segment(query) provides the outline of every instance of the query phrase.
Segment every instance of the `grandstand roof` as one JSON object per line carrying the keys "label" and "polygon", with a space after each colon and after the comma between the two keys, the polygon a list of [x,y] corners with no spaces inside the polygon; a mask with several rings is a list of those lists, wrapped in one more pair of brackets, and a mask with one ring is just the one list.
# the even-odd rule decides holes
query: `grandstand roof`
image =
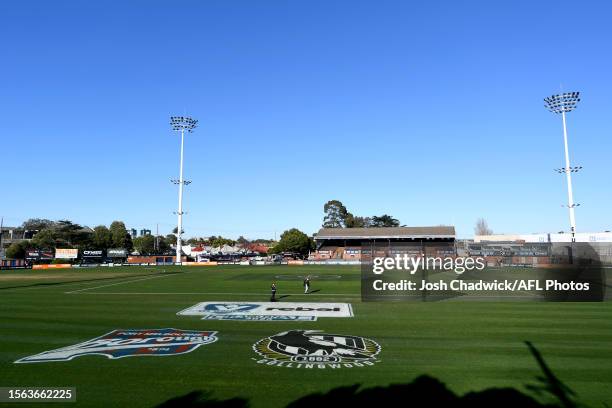
{"label": "grandstand roof", "polygon": [[376,238],[387,239],[393,239],[406,238],[410,239],[433,238],[455,238],[455,230],[454,226],[435,226],[433,227],[393,227],[371,228],[321,228],[315,237],[315,240],[324,239],[372,239]]}

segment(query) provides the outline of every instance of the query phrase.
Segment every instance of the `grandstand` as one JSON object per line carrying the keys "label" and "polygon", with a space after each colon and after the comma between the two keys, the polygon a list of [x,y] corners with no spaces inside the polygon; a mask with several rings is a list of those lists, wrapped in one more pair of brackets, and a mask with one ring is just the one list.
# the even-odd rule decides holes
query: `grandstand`
{"label": "grandstand", "polygon": [[608,265],[612,264],[612,234],[609,230],[602,232],[587,232],[575,234],[575,242],[572,244],[572,235],[567,233],[505,234],[475,235],[474,242],[467,244],[467,253],[472,256],[485,256],[489,265],[543,265],[558,262],[560,257],[570,259],[572,258],[571,252],[579,253],[588,248],[588,259],[595,259],[599,262]]}
{"label": "grandstand", "polygon": [[406,253],[414,256],[423,254],[432,255],[455,255],[455,226],[436,226],[434,227],[393,227],[371,228],[323,228],[315,235],[316,251],[310,257],[315,260],[361,260],[363,254],[368,253],[374,248],[378,250],[388,248],[388,253]]}

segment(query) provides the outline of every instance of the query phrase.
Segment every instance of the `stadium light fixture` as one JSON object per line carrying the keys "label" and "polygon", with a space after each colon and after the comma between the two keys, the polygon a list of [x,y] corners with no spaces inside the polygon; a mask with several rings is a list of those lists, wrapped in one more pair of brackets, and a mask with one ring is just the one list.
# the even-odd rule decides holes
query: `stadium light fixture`
{"label": "stadium light fixture", "polygon": [[572,242],[575,242],[576,225],[574,209],[581,204],[574,204],[571,173],[577,173],[583,166],[571,167],[570,164],[566,120],[566,113],[573,111],[580,100],[580,92],[568,92],[550,96],[544,99],[546,108],[551,112],[562,115],[565,156],[565,167],[560,169],[555,169],[558,173],[562,173],[566,174],[567,187],[568,193],[568,202],[567,207],[569,211],[570,224],[572,237]]}
{"label": "stadium light fixture", "polygon": [[185,131],[192,133],[197,126],[198,121],[190,117],[182,116],[172,116],[170,119],[172,130],[177,131],[181,133],[180,164],[179,179],[174,179],[170,181],[179,186],[178,204],[178,211],[174,213],[178,215],[177,229],[176,238],[177,236],[176,249],[176,263],[181,263],[182,234],[183,226],[183,222],[182,217],[184,213],[182,208],[183,194],[183,187],[191,183],[189,180],[184,180],[183,175],[184,149],[184,137]]}

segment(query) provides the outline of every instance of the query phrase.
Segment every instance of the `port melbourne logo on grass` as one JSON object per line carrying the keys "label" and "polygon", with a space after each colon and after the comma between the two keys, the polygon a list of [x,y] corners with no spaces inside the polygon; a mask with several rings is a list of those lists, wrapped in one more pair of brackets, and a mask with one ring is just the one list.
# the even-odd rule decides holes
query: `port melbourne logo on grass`
{"label": "port melbourne logo on grass", "polygon": [[114,330],[106,334],[82,343],[45,352],[15,361],[15,363],[26,363],[60,361],[68,361],[74,358],[87,355],[102,355],[112,359],[135,356],[165,356],[189,353],[201,346],[215,342],[217,339],[215,331],[204,331],[182,330],[170,328],[162,329],[142,329]]}
{"label": "port melbourne logo on grass", "polygon": [[253,350],[263,358],[254,360],[260,364],[280,367],[299,368],[330,368],[335,369],[371,366],[380,361],[376,358],[381,349],[378,343],[370,339],[351,335],[328,334],[320,331],[312,330],[290,330],[260,340],[253,345]]}
{"label": "port melbourne logo on grass", "polygon": [[177,313],[178,315],[197,316],[201,316],[205,320],[225,320],[248,321],[316,321],[318,317],[353,317],[352,309],[350,304],[342,303],[309,303],[287,302],[202,302]]}

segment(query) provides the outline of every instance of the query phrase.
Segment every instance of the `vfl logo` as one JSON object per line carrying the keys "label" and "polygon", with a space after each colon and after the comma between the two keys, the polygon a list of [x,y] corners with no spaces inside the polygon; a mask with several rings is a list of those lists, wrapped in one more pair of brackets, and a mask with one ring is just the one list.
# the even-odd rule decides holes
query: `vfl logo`
{"label": "vfl logo", "polygon": [[209,320],[257,321],[316,321],[318,317],[353,317],[352,306],[346,303],[307,303],[285,302],[200,302],[200,303],[180,311],[176,314],[183,316],[202,316],[202,319]]}
{"label": "vfl logo", "polygon": [[314,330],[290,330],[262,339],[253,345],[253,350],[264,358],[256,361],[261,364],[283,367],[304,368],[346,368],[370,366],[379,361],[376,357],[380,351],[380,345],[373,340],[357,336],[351,336],[328,334]]}
{"label": "vfl logo", "polygon": [[223,314],[238,313],[250,311],[259,307],[259,305],[257,304],[219,303],[212,303],[205,306],[203,311],[207,313],[216,314]]}
{"label": "vfl logo", "polygon": [[89,355],[102,355],[111,359],[115,359],[132,356],[161,356],[183,354],[191,352],[201,346],[217,341],[216,331],[202,331],[182,330],[171,328],[164,329],[142,329],[114,330],[104,335],[82,343],[45,352],[17,360],[15,363],[24,363],[58,361],[68,361],[80,356]]}

